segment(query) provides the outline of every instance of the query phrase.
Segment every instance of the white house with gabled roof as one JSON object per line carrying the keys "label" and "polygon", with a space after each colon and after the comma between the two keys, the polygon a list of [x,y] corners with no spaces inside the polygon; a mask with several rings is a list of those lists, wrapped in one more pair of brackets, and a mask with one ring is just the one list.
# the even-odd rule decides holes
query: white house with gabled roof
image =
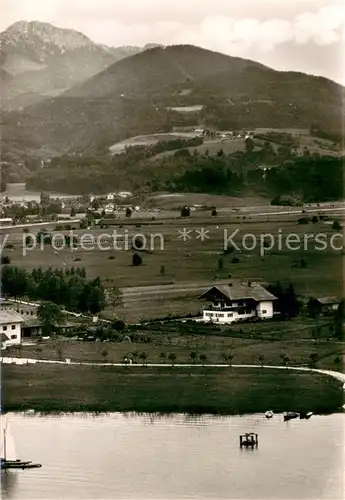
{"label": "white house with gabled roof", "polygon": [[9,310],[4,310],[0,309],[0,328],[1,344],[2,348],[12,345],[17,345],[21,343],[22,336],[21,332],[22,324],[24,320],[21,315],[13,311]]}
{"label": "white house with gabled roof", "polygon": [[200,299],[208,301],[210,303],[203,308],[203,322],[215,322],[225,324],[230,324],[237,321],[246,320],[252,318],[268,319],[274,317],[274,302],[278,299],[261,285],[255,282],[233,282],[226,285],[214,285],[203,293]]}

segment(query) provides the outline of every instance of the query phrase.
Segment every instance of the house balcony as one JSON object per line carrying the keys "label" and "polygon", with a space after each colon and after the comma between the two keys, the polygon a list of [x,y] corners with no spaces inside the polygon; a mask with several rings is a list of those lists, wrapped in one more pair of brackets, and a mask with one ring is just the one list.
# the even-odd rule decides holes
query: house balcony
{"label": "house balcony", "polygon": [[235,309],[237,309],[232,306],[219,306],[209,305],[203,307],[203,310],[216,311],[231,311]]}
{"label": "house balcony", "polygon": [[255,307],[254,309],[247,306],[219,306],[209,305],[203,307],[203,311],[218,312],[223,312],[225,313],[230,312],[234,312],[245,311],[245,314],[252,313],[256,312],[255,311]]}

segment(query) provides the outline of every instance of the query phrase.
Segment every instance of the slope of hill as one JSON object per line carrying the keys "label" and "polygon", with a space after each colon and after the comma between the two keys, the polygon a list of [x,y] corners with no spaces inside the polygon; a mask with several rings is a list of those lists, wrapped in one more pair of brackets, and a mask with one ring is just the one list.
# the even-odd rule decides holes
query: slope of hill
{"label": "slope of hill", "polygon": [[[37,96],[56,95],[66,90],[75,84],[96,74],[115,62],[123,58],[143,50],[137,47],[109,47],[96,44],[83,34],[73,30],[61,29],[46,23],[20,21],[12,25],[0,34],[0,68],[13,76],[11,92],[4,95],[1,100],[2,108],[14,109],[18,102],[23,106],[31,104],[37,100]],[[36,96],[32,102],[31,96]],[[18,95],[22,98],[17,100]]]}
{"label": "slope of hill", "polygon": [[[4,144],[16,137],[17,146],[23,148],[23,136],[29,141],[35,152],[51,155],[92,149],[101,143],[110,145],[128,137],[144,134],[170,132],[174,126],[189,125],[207,125],[220,129],[233,128],[238,129],[262,127],[298,127],[309,128],[312,123],[321,123],[324,129],[341,129],[344,88],[326,79],[293,72],[278,72],[252,61],[232,57],[188,45],[157,47],[118,61],[98,74],[72,88],[56,98],[49,99],[27,108],[21,113],[10,113],[4,119]],[[175,112],[168,108],[176,106],[190,106],[195,104],[202,105],[201,111],[190,116]]]}

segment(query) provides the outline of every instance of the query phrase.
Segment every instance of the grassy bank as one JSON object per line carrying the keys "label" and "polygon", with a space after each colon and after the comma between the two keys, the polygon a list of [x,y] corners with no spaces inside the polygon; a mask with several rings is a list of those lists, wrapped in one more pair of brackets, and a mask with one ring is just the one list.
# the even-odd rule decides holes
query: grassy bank
{"label": "grassy bank", "polygon": [[100,367],[63,365],[59,366],[41,364],[22,366],[4,365],[2,373],[3,379],[3,410],[8,411],[18,411],[32,409],[43,412],[93,411],[210,413],[219,414],[239,414],[261,412],[271,409],[276,412],[291,411],[313,411],[317,413],[329,413],[339,410],[343,403],[343,392],[339,382],[329,377],[314,373],[297,373],[286,370],[268,370],[261,368],[256,369],[195,367],[196,368],[166,367],[158,368]]}
{"label": "grassy bank", "polygon": [[[144,330],[138,334],[137,340],[129,343],[120,338],[118,342],[83,342],[74,340],[58,339],[52,339],[34,344],[8,348],[5,356],[12,357],[32,358],[46,360],[64,360],[68,357],[72,362],[111,363],[122,363],[125,357],[131,357],[136,363],[143,359],[150,363],[170,363],[170,356],[174,355],[176,363],[189,363],[202,359],[204,364],[216,364],[224,362],[224,356],[231,355],[232,364],[255,364],[280,365],[284,356],[288,358],[290,366],[309,366],[311,362],[311,355],[315,357],[314,367],[342,371],[345,358],[345,345],[337,342],[320,338],[315,342],[310,334],[310,326],[307,319],[300,318],[290,322],[254,325],[242,325],[243,331],[231,333],[215,331],[207,335],[203,331],[193,335],[178,331],[176,326],[161,325],[161,330]],[[254,336],[255,327],[262,326],[258,336]],[[325,326],[319,337],[325,332],[329,331]],[[272,340],[273,335],[277,337]]]}

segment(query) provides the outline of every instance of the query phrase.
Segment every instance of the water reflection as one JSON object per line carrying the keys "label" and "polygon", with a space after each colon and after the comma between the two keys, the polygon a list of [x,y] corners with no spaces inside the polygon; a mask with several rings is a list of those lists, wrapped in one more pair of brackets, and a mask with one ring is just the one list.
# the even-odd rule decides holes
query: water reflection
{"label": "water reflection", "polygon": [[1,471],[1,491],[3,498],[5,498],[10,499],[15,498],[17,483],[18,483],[18,472],[10,471]]}

